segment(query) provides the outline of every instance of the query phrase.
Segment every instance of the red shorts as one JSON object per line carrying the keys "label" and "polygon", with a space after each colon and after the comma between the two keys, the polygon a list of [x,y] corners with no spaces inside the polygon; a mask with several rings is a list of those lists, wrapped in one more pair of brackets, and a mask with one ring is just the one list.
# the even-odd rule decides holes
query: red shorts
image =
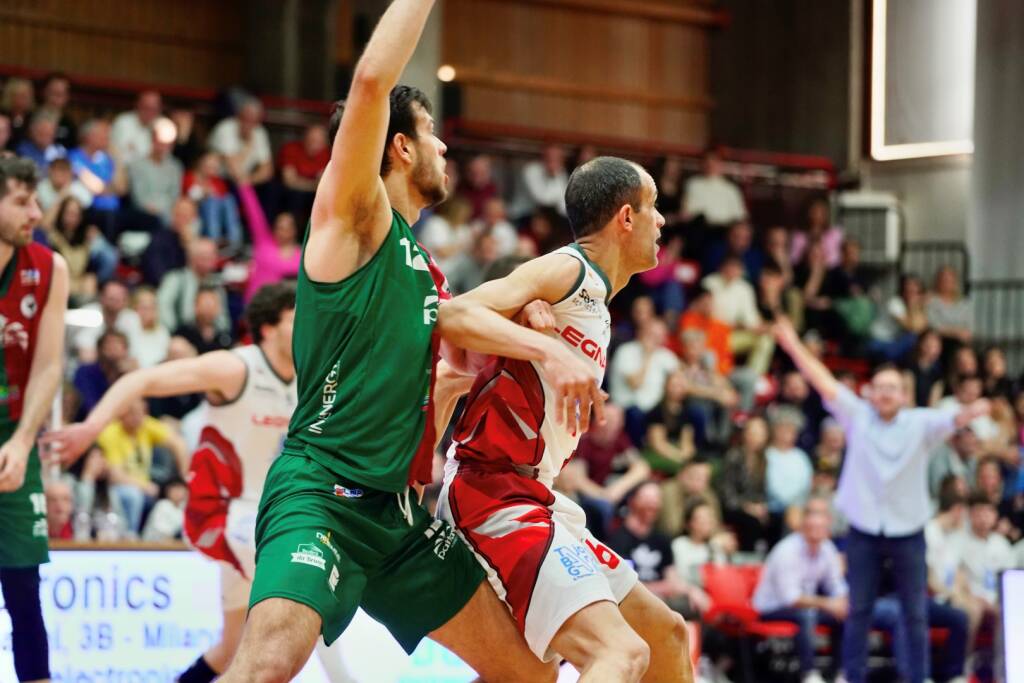
{"label": "red shorts", "polygon": [[449,459],[436,514],[453,525],[481,563],[495,592],[507,606],[532,651],[545,662],[556,656],[550,649],[551,641],[561,627],[573,614],[592,603],[606,600],[619,604],[637,583],[637,574],[627,562],[600,542],[586,529],[584,512],[576,503],[542,483],[513,471],[496,471]]}

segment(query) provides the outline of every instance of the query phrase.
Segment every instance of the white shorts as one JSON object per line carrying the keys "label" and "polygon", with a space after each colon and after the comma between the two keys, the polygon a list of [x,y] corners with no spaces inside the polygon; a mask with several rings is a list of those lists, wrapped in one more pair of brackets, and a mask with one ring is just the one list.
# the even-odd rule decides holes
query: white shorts
{"label": "white shorts", "polygon": [[557,655],[550,648],[551,641],[565,622],[582,608],[599,601],[621,602],[638,582],[638,576],[629,563],[598,541],[585,527],[585,513],[575,502],[537,481],[513,472],[484,471],[449,460],[436,514],[453,525],[481,563],[498,597],[505,602],[532,651],[542,660],[549,661]]}
{"label": "white shorts", "polygon": [[258,503],[235,499],[230,502],[225,528],[225,538],[230,548],[245,571],[245,577],[227,562],[219,562],[221,569],[221,582],[222,610],[229,611],[247,608],[255,569],[256,544],[255,539],[255,532]]}

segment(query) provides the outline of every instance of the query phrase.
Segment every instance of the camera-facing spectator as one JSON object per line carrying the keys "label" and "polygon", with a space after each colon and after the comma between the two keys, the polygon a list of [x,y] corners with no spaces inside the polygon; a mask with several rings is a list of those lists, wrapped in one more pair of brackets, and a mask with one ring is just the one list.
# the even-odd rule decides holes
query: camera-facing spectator
{"label": "camera-facing spectator", "polygon": [[495,197],[485,202],[482,214],[472,225],[475,234],[479,235],[488,234],[492,235],[496,241],[497,259],[514,254],[517,250],[519,238],[515,227],[509,222],[505,203],[501,198]]}
{"label": "camera-facing spectator", "polygon": [[747,420],[740,433],[736,445],[727,451],[718,478],[717,489],[721,498],[724,520],[736,532],[740,549],[746,552],[753,552],[758,546],[758,542],[767,539],[770,527],[770,520],[766,497],[766,478],[767,462],[765,452],[768,444],[769,434],[767,422],[763,418],[755,416]]}
{"label": "camera-facing spectator", "polygon": [[493,164],[490,156],[482,153],[470,159],[466,167],[458,193],[468,201],[472,209],[470,218],[475,219],[482,215],[487,201],[499,196],[499,191],[493,177]]}
{"label": "camera-facing spectator", "polygon": [[80,365],[73,376],[73,384],[77,406],[74,419],[79,422],[92,410],[112,384],[124,374],[134,369],[137,365],[130,356],[128,336],[116,329],[107,329],[100,337],[97,344],[97,357],[95,362]]}
{"label": "camera-facing spectator", "polygon": [[563,216],[566,214],[565,193],[568,183],[568,174],[566,168],[566,156],[564,147],[553,144],[545,147],[542,154],[542,158],[528,163],[523,167],[521,179],[522,180],[523,196],[518,215],[528,216],[540,208],[554,209]]}
{"label": "camera-facing spectator", "polygon": [[220,155],[226,174],[237,184],[245,184],[259,186],[271,180],[274,172],[273,159],[268,133],[262,124],[264,113],[262,104],[257,98],[249,97],[240,104],[236,115],[225,119],[218,123],[211,132],[209,143],[210,149]]}
{"label": "camera-facing spectator", "polygon": [[944,266],[935,273],[934,289],[930,294],[926,305],[926,309],[929,325],[938,332],[944,339],[956,344],[968,344],[973,337],[974,317],[973,305],[970,299],[961,294],[959,278],[953,266]]}
{"label": "camera-facing spectator", "polygon": [[941,362],[942,348],[941,338],[937,332],[929,329],[924,331],[918,338],[912,353],[907,373],[911,386],[915,407],[929,407],[937,405],[943,395],[945,384],[945,373]]}
{"label": "camera-facing spectator", "polygon": [[687,406],[687,398],[689,394],[689,384],[683,372],[675,371],[666,380],[664,398],[647,416],[646,449],[645,456],[653,468],[657,471],[673,474],[678,471],[682,464],[694,456],[696,452],[694,430],[689,418]]}
{"label": "camera-facing spectator", "polygon": [[241,247],[243,238],[241,221],[237,200],[230,193],[227,184],[219,175],[220,162],[216,154],[209,152],[198,158],[193,169],[185,172],[183,179],[182,193],[197,204],[201,221],[201,235],[215,241],[222,247],[226,246],[236,250]]}
{"label": "camera-facing spectator", "polygon": [[98,342],[102,334],[109,329],[116,329],[129,340],[135,336],[140,326],[138,316],[129,306],[129,289],[123,282],[111,279],[103,283],[100,288],[99,300],[83,307],[90,310],[98,310],[102,316],[101,326],[84,328],[73,338],[80,362],[87,363],[94,361],[96,357]]}
{"label": "camera-facing spectator", "polygon": [[74,196],[67,196],[43,218],[48,243],[67,260],[70,279],[70,294],[76,304],[82,304],[91,301],[96,297],[98,285],[113,279],[119,256],[117,250],[108,243],[96,225],[86,225],[86,214],[80,202]]}
{"label": "camera-facing spectator", "polygon": [[703,263],[704,272],[713,273],[720,270],[724,261],[730,258],[739,259],[742,264],[744,277],[752,284],[757,282],[764,263],[764,253],[754,244],[754,234],[752,226],[744,219],[729,226],[727,230],[725,240],[717,243],[709,249]]}
{"label": "camera-facing spectator", "polygon": [[184,325],[192,324],[195,320],[195,309],[196,295],[202,285],[215,285],[221,299],[220,314],[217,320],[217,329],[224,331],[230,330],[226,291],[219,284],[216,275],[218,256],[216,244],[211,240],[204,238],[195,239],[188,247],[187,262],[185,267],[168,272],[160,283],[157,295],[161,323],[170,330],[175,330]]}
{"label": "camera-facing spectator", "polygon": [[171,335],[167,329],[159,321],[157,298],[154,290],[148,287],[140,287],[134,294],[134,309],[138,317],[140,324],[131,341],[131,352],[141,368],[151,367],[164,361],[167,357]]}
{"label": "camera-facing spectator", "polygon": [[177,135],[172,152],[185,168],[190,168],[204,151],[196,131],[194,114],[190,109],[177,108],[170,112],[169,117],[176,127]]}
{"label": "camera-facing spectator", "polygon": [[460,294],[475,288],[484,282],[486,270],[500,258],[500,248],[498,239],[490,230],[480,234],[469,252],[463,253],[455,259],[447,276],[453,293]]}
{"label": "camera-facing spectator", "polygon": [[184,481],[179,478],[174,478],[162,486],[160,498],[153,507],[146,521],[141,537],[143,541],[152,542],[165,542],[181,538],[184,519],[184,512],[188,497],[188,488]]}
{"label": "camera-facing spectator", "polygon": [[285,143],[278,154],[278,164],[284,189],[283,208],[299,217],[299,222],[304,224],[310,215],[314,196],[320,176],[330,159],[330,147],[326,128],[318,123],[305,128],[302,140]]}
{"label": "camera-facing spectator", "polygon": [[218,321],[222,319],[224,312],[221,307],[222,303],[222,292],[220,288],[214,286],[202,285],[197,292],[194,305],[194,319],[192,323],[179,326],[174,332],[174,336],[183,337],[196,349],[197,353],[202,354],[217,350],[224,350],[230,348],[233,342],[232,336],[228,330],[218,327]]}
{"label": "camera-facing spectator", "polygon": [[691,177],[686,183],[682,206],[683,219],[689,221],[702,215],[707,225],[721,228],[746,219],[748,215],[742,195],[737,186],[723,175],[723,168],[720,156],[716,150],[710,149],[703,156],[701,174]]}
{"label": "camera-facing spectator", "polygon": [[962,553],[960,561],[966,576],[967,588],[973,602],[982,609],[985,617],[992,617],[998,612],[997,589],[999,572],[1014,567],[1014,556],[1009,541],[995,529],[1000,518],[997,507],[985,492],[979,490],[971,494],[968,500],[968,520],[966,533],[961,546]]}
{"label": "camera-facing spectator", "polygon": [[811,247],[816,246],[820,247],[824,267],[831,268],[839,265],[841,256],[841,249],[844,239],[843,230],[839,227],[831,224],[831,210],[828,200],[824,198],[817,198],[808,205],[806,213],[806,222],[804,226],[793,234],[790,247],[791,262],[795,264],[802,263],[805,257],[809,254]]}
{"label": "camera-facing spectator", "polygon": [[44,489],[46,501],[46,514],[48,535],[49,539],[68,540],[73,539],[72,519],[75,508],[74,494],[72,486],[67,480],[62,478],[46,482]]}
{"label": "camera-facing spectator", "polygon": [[730,347],[735,354],[747,354],[746,366],[759,376],[767,372],[775,348],[774,341],[759,312],[754,288],[743,276],[743,262],[735,257],[727,257],[723,262],[719,271],[705,277],[701,284],[712,293],[712,316],[730,326]]}
{"label": "camera-facing spectator", "polygon": [[110,140],[110,124],[101,119],[92,119],[83,124],[79,132],[81,144],[69,152],[68,157],[75,178],[87,188],[93,196],[90,212],[91,218],[96,221],[108,236],[116,232],[115,222],[120,205],[120,193],[126,180],[123,172],[119,172],[113,157],[109,152]]}
{"label": "camera-facing spectator", "polygon": [[776,406],[769,412],[770,432],[771,436],[766,452],[766,492],[769,511],[777,517],[783,517],[790,508],[803,506],[811,492],[813,475],[814,470],[807,453],[796,446],[797,438],[805,423],[805,419],[799,411],[789,406]]}
{"label": "camera-facing spectator", "polygon": [[436,208],[432,215],[425,219],[419,238],[420,243],[428,250],[442,272],[448,273],[461,255],[472,248],[473,233],[469,223],[471,207],[462,197],[452,197]]}
{"label": "camera-facing spectator", "polygon": [[643,445],[646,434],[646,415],[659,404],[663,396],[667,376],[679,368],[679,360],[665,345],[667,338],[667,327],[660,319],[654,318],[644,323],[637,333],[637,339],[621,344],[611,359],[609,371],[609,386],[611,399],[626,410],[626,431],[638,447]]}
{"label": "camera-facing spectator", "polygon": [[57,115],[47,109],[39,109],[31,117],[26,137],[16,146],[16,153],[20,156],[31,159],[36,165],[41,174],[45,174],[53,161],[67,156],[67,149],[56,141],[56,136],[58,121]]}
{"label": "camera-facing spectator", "polygon": [[886,303],[884,307],[880,307],[869,331],[871,338],[868,345],[868,352],[890,362],[900,362],[913,350],[918,337],[928,328],[923,283],[915,276],[904,276],[901,280],[899,295],[891,297]]}
{"label": "camera-facing spectator", "polygon": [[709,448],[721,451],[726,446],[732,430],[731,412],[739,406],[739,395],[726,378],[719,374],[712,355],[708,351],[704,335],[700,330],[689,330],[682,333],[682,351],[680,357],[680,373],[685,393],[685,403],[688,415],[694,422],[696,442],[702,449]]}
{"label": "camera-facing spectator", "polygon": [[661,513],[658,520],[658,529],[671,539],[682,534],[686,508],[697,499],[705,500],[712,505],[718,518],[721,519],[721,505],[711,486],[712,464],[700,455],[685,462],[677,474],[661,483],[662,500]]}
{"label": "camera-facing spectator", "polygon": [[93,195],[84,184],[75,178],[72,171],[72,165],[68,158],[59,158],[50,163],[45,177],[36,187],[37,197],[40,207],[44,212],[44,222],[46,212],[52,209],[64,199],[70,196],[76,200],[82,209],[88,209],[93,201]]}
{"label": "camera-facing spectator", "polygon": [[686,509],[684,515],[685,533],[672,541],[671,547],[677,574],[689,585],[703,586],[701,571],[702,566],[711,562],[726,562],[737,551],[737,540],[731,532],[722,529],[715,509],[706,499],[696,499]]}
{"label": "camera-facing spectator", "polygon": [[188,261],[188,253],[195,241],[199,239],[200,225],[197,206],[189,197],[179,197],[172,208],[170,229],[160,230],[152,234],[150,243],[142,254],[141,267],[145,282],[152,286],[160,286],[168,272],[185,267]]}
{"label": "camera-facing spectator", "polygon": [[177,133],[173,123],[168,118],[161,118],[153,123],[150,148],[145,156],[135,159],[127,168],[131,197],[136,209],[156,218],[165,224],[170,225],[172,209],[176,200],[181,196],[183,172],[182,164],[170,153]]}
{"label": "camera-facing spectator", "polygon": [[150,152],[152,141],[152,126],[161,115],[163,105],[160,93],[154,90],[144,90],[138,96],[134,110],[120,113],[114,120],[110,134],[111,152],[119,164],[127,166],[136,160],[147,156]]}
{"label": "camera-facing spectator", "polygon": [[16,149],[26,136],[32,114],[36,107],[34,86],[31,81],[23,78],[14,77],[9,79],[5,82],[0,103],[0,108],[9,115],[11,134],[7,145],[7,149]]}
{"label": "camera-facing spectator", "polygon": [[1009,376],[1005,351],[998,347],[991,347],[985,350],[983,357],[983,393],[987,398],[994,399],[1000,398],[1012,403],[1017,391],[1017,384]]}
{"label": "camera-facing spectator", "polygon": [[69,149],[78,141],[75,123],[67,116],[66,108],[70,98],[70,81],[66,75],[57,71],[46,76],[41,85],[42,107],[52,112],[57,118],[56,142]]}

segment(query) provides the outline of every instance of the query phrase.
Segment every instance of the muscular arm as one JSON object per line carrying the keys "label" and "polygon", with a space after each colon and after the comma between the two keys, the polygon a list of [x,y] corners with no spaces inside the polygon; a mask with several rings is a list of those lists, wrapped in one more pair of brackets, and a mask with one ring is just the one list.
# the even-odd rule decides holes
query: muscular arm
{"label": "muscular arm", "polygon": [[69,289],[69,275],[66,261],[58,254],[54,253],[52,277],[47,300],[40,319],[31,370],[25,390],[21,416],[15,431],[9,440],[0,447],[0,492],[14,491],[22,487],[28,457],[39,431],[51,409],[54,396],[63,376],[63,349],[65,332],[64,317],[66,312]]}
{"label": "muscular arm", "polygon": [[141,398],[172,396],[203,392],[215,400],[226,400],[236,397],[242,389],[246,380],[246,367],[242,360],[229,351],[214,351],[198,357],[166,362],[153,367],[130,372],[115,382],[83,422],[49,434],[43,440],[44,444],[59,448],[62,460],[72,462],[80,456],[97,437],[104,427],[124,413],[133,402]]}
{"label": "muscular arm", "polygon": [[323,282],[339,281],[352,272],[366,255],[375,253],[386,236],[390,223],[389,206],[380,172],[381,159],[385,150],[390,108],[389,95],[413,53],[433,5],[434,0],[395,0],[385,12],[356,67],[338,132],[333,144],[331,160],[325,169],[314,200],[308,245],[304,252],[304,265],[311,278]]}

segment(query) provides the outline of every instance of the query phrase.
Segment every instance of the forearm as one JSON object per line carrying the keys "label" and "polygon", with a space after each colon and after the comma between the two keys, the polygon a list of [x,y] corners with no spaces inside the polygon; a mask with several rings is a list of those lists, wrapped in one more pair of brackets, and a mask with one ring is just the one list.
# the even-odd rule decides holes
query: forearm
{"label": "forearm", "polygon": [[794,340],[782,346],[801,373],[824,400],[829,401],[834,399],[838,391],[838,382],[825,365],[819,360],[798,340]]}
{"label": "forearm", "polygon": [[380,20],[356,67],[354,79],[364,83],[376,83],[385,93],[395,86],[411,57],[418,43],[427,19],[434,5],[434,0],[395,0],[387,9]]}
{"label": "forearm", "polygon": [[21,417],[12,438],[19,440],[31,447],[51,410],[54,397],[61,381],[63,369],[62,363],[58,362],[36,370],[32,374],[26,387]]}
{"label": "forearm", "polygon": [[266,162],[259,165],[253,172],[250,177],[252,184],[258,185],[268,181],[273,177],[273,167],[270,162]]}
{"label": "forearm", "polygon": [[87,416],[85,422],[97,433],[113,421],[118,418],[137,400],[147,396],[151,373],[148,369],[129,373],[121,377],[104,393],[102,398]]}
{"label": "forearm", "polygon": [[650,477],[651,470],[646,461],[640,460],[631,466],[629,470],[624,475],[604,489],[605,498],[614,503],[621,501],[629,491],[645,481]]}
{"label": "forearm", "polygon": [[543,334],[519,325],[483,304],[457,298],[440,305],[438,327],[443,337],[449,342],[472,352],[528,361],[543,361],[551,355],[559,342]]}

